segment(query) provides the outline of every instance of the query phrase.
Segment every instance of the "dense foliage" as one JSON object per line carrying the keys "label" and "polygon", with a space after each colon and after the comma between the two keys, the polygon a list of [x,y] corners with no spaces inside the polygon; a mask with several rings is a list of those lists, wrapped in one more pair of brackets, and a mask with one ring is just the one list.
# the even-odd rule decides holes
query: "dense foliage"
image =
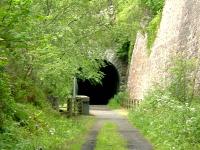
{"label": "dense foliage", "polygon": [[8,77],[5,72],[5,70],[6,60],[2,60],[5,58],[0,58],[0,132],[2,131],[4,122],[5,121],[7,117],[12,116],[12,110],[14,106],[13,106],[14,104],[13,99],[11,95],[11,90],[10,90]]}
{"label": "dense foliage", "polygon": [[17,104],[17,117],[20,121],[18,122],[11,119],[7,119],[5,123],[6,125],[3,132],[0,135],[0,149],[11,150],[27,150],[46,149],[50,150],[59,149],[66,149],[75,150],[80,149],[81,145],[85,141],[82,139],[93,123],[93,119],[90,117],[68,118],[62,116],[57,112],[52,111],[51,109],[41,110],[31,105]]}
{"label": "dense foliage", "polygon": [[119,92],[109,101],[108,106],[109,108],[114,109],[120,109],[122,107],[127,107],[125,105],[129,99],[128,92],[122,91],[124,92]]}
{"label": "dense foliage", "polygon": [[148,38],[147,45],[148,50],[147,52],[149,56],[151,53],[151,49],[153,45],[156,38],[157,33],[160,23],[161,19],[161,15],[163,15],[159,12],[155,17],[154,15],[154,18],[150,21],[148,26],[147,29],[147,36],[148,34],[147,40]]}
{"label": "dense foliage", "polygon": [[[119,57],[120,58],[126,62],[126,61],[130,61],[132,52],[135,42],[136,36],[138,31],[143,32],[141,33],[146,32],[148,35],[148,40],[147,44],[149,49],[151,49],[152,46],[156,37],[157,32],[160,22],[161,18],[161,14],[164,4],[164,0],[129,0],[125,1],[121,0],[117,0],[119,1],[116,1],[116,16],[115,23],[113,26],[113,37],[115,49],[116,49]],[[150,50],[149,51],[150,54]]]}
{"label": "dense foliage", "polygon": [[[110,30],[112,21],[110,14],[111,10],[110,3],[106,0],[102,1],[58,0],[1,0],[0,3],[0,139],[1,137],[0,149],[37,149],[38,144],[47,148],[52,144],[47,142],[50,127],[61,129],[57,134],[62,134],[62,131],[70,128],[74,131],[70,131],[76,134],[80,133],[78,129],[74,129],[70,126],[85,128],[86,124],[82,122],[83,126],[76,125],[76,121],[70,122],[70,120],[62,120],[65,118],[53,117],[54,113],[50,113],[50,109],[48,101],[52,102],[52,99],[63,103],[71,95],[74,75],[84,79],[88,79],[94,82],[99,82],[102,76],[99,67],[105,64],[98,60],[103,58],[104,52],[110,44]],[[59,135],[57,136],[52,136],[51,142],[64,141],[66,135]],[[49,113],[45,112],[48,107]],[[70,124],[69,128],[65,127]],[[51,121],[48,125],[47,121]]]}
{"label": "dense foliage", "polygon": [[[73,77],[77,76],[84,79],[88,79],[99,82],[102,75],[99,70],[103,62],[96,60],[103,57],[105,50],[111,48],[116,50],[120,57],[126,62],[130,57],[135,40],[137,31],[142,28],[141,22],[150,21],[147,16],[154,16],[162,9],[163,1],[151,0],[129,0],[125,2],[120,0],[104,0],[100,2],[96,1],[65,1],[45,0],[41,1],[23,0],[2,0],[0,8],[0,41],[1,55],[9,62],[6,66],[6,73],[10,75],[12,95],[18,101],[30,101],[40,106],[40,100],[44,98],[44,94],[41,93],[41,89],[47,94],[55,95],[61,102],[65,97],[70,95]],[[148,27],[148,32],[152,29]]]}
{"label": "dense foliage", "polygon": [[176,150],[189,149],[198,150],[200,147],[200,142],[199,138],[200,132],[200,115],[199,117],[200,110],[200,106],[199,101],[200,97],[199,95],[199,91],[196,90],[195,85],[196,73],[197,75],[198,62],[195,58],[193,59],[189,59],[183,54],[178,54],[173,60],[173,66],[169,69],[171,77],[169,83],[169,85],[165,87],[161,86],[155,86],[155,89],[152,89],[145,98],[141,105],[133,110],[130,114],[129,117],[136,127],[140,128],[145,135],[151,140],[155,147],[155,149],[161,150],[176,149]]}
{"label": "dense foliage", "polygon": [[143,132],[143,133],[154,145],[155,149],[159,150],[163,150],[176,149],[176,150],[189,149],[198,150],[200,147],[199,134],[200,128],[199,124],[200,120],[199,112],[200,114],[200,107],[198,103],[194,103],[190,105],[189,103],[182,103],[173,99],[170,94],[165,91],[157,92],[159,91],[155,91],[149,95],[141,105],[129,114],[129,118],[132,123]]}
{"label": "dense foliage", "polygon": [[101,58],[104,47],[108,41],[105,37],[107,36],[107,30],[109,30],[109,20],[105,14],[101,15],[99,11],[103,10],[106,12],[109,5],[104,1],[101,3],[93,1],[88,2],[86,1],[54,1],[50,0],[42,1],[20,0],[1,1],[0,18],[1,22],[0,26],[1,42],[1,51],[4,51],[5,55],[9,62],[8,72],[14,76],[15,80],[20,76],[20,84],[26,84],[21,82],[32,81],[48,89],[47,90],[60,97],[64,97],[71,92],[72,77],[79,73],[81,77],[96,80],[100,79],[101,75],[98,70],[98,69],[101,64],[95,60]]}
{"label": "dense foliage", "polygon": [[[63,118],[55,117],[50,108],[49,102],[54,103],[54,101],[65,102],[67,98],[71,96],[72,90],[73,78],[76,76],[82,79],[88,79],[92,82],[99,82],[103,75],[98,69],[105,64],[100,60],[104,58],[104,52],[108,49],[113,49],[117,51],[119,57],[127,63],[130,58],[138,30],[144,30],[150,24],[148,31],[152,35],[156,35],[150,30],[158,30],[154,23],[149,23],[161,10],[163,5],[163,1],[155,0],[100,0],[58,0],[1,0],[0,3],[0,140],[0,148],[9,149],[36,149],[40,145],[47,149],[51,147],[51,143],[46,140],[53,140],[52,144],[59,140],[62,142],[67,135],[61,135],[63,130],[62,126],[71,128],[71,124],[75,124],[75,129],[79,127],[82,128],[86,127],[77,125],[75,121],[66,120],[62,122]],[[49,129],[58,127],[58,131],[54,138],[49,136]],[[81,132],[77,131],[72,137],[76,134]],[[124,94],[119,95],[117,99]],[[70,130],[68,132],[76,132]],[[48,116],[47,109],[50,115]]]}

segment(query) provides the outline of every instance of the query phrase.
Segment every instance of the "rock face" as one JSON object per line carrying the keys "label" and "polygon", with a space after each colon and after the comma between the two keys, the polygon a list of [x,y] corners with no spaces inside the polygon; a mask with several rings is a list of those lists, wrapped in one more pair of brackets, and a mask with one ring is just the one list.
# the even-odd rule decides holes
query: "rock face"
{"label": "rock face", "polygon": [[[147,47],[146,49],[147,36],[142,34],[138,33],[135,45],[129,70],[128,83],[128,88],[130,95],[131,99],[143,99],[145,94],[152,85],[157,82],[164,84],[167,82],[167,68],[169,68],[170,61],[172,56],[178,52],[183,51],[186,53],[188,58],[192,57],[196,57],[200,58],[200,0],[166,0],[162,15],[162,19],[160,24],[160,28],[158,31],[157,37],[153,46],[150,56],[147,55]],[[200,83],[199,78],[198,78],[196,83]],[[200,78],[200,72],[199,75]]]}

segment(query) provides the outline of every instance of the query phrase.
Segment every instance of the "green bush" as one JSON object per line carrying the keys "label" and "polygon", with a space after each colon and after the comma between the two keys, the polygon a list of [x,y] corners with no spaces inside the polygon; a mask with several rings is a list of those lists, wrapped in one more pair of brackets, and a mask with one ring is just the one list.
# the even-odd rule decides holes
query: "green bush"
{"label": "green bush", "polygon": [[46,149],[51,150],[58,149],[63,146],[65,147],[60,149],[70,149],[73,144],[77,145],[82,143],[80,134],[84,136],[85,132],[91,127],[94,119],[90,117],[84,117],[80,116],[77,118],[66,118],[65,116],[61,116],[58,112],[52,110],[50,107],[45,109],[39,109],[33,105],[29,104],[22,104],[18,103],[15,107],[15,117],[18,117],[18,120],[12,120],[12,118],[7,118],[5,123],[4,132],[0,133],[0,149],[11,150],[27,150]]}
{"label": "green bush", "polygon": [[124,43],[123,44],[121,48],[117,50],[117,56],[122,60],[125,62],[129,61],[128,60],[129,54],[130,45],[130,41],[128,41]]}
{"label": "green bush", "polygon": [[153,15],[154,15],[158,14],[156,13],[162,10],[164,5],[164,0],[141,0],[142,4],[147,6],[151,11]]}
{"label": "green bush", "polygon": [[[134,47],[135,42],[137,33],[139,31],[143,32],[147,32],[148,36],[148,40],[147,44],[148,50],[148,54],[151,54],[150,50],[155,40],[160,23],[162,11],[164,4],[164,0],[127,0],[125,4],[124,1],[119,1],[117,5],[118,5],[117,10],[118,12],[116,16],[116,23],[113,28],[113,38],[115,42],[116,47],[115,47],[118,56],[127,62],[130,62],[131,58],[132,51]],[[147,22],[144,27],[144,22]],[[140,25],[143,24],[142,26]]]}
{"label": "green bush", "polygon": [[5,67],[7,63],[5,57],[4,59],[0,57],[0,131],[3,130],[4,123],[7,117],[11,116],[13,112],[14,104],[13,98],[11,94],[10,84],[9,82],[9,78],[5,70]]}
{"label": "green bush", "polygon": [[174,65],[169,69],[169,71],[171,75],[171,79],[170,84],[167,88],[171,94],[171,97],[176,100],[185,103],[190,103],[196,99],[196,95],[198,98],[198,93],[200,92],[195,90],[195,85],[198,69],[198,61],[196,58],[192,58],[188,59],[184,53],[185,52],[181,52],[177,54],[177,55],[172,61]]}
{"label": "green bush", "polygon": [[108,106],[109,108],[114,109],[118,109],[122,107],[123,102],[128,100],[128,93],[126,92],[120,92],[117,94],[109,101]]}

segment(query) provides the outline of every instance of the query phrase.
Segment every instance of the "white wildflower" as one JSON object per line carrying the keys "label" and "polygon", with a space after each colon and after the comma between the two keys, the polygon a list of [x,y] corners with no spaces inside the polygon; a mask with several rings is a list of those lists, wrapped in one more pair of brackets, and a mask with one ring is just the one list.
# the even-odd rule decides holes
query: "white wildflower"
{"label": "white wildflower", "polygon": [[53,135],[55,134],[55,128],[50,128],[49,131],[50,134]]}
{"label": "white wildflower", "polygon": [[189,120],[186,120],[186,124],[192,124],[192,120],[191,119],[187,119]]}
{"label": "white wildflower", "polygon": [[197,110],[194,108],[190,108],[191,113],[192,112],[195,112]]}

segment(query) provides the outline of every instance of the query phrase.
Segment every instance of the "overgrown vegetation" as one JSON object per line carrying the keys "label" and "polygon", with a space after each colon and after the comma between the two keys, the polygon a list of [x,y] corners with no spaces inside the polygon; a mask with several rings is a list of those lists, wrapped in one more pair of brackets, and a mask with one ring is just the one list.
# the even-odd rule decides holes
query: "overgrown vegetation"
{"label": "overgrown vegetation", "polygon": [[132,123],[137,127],[141,129],[144,134],[149,138],[154,145],[155,149],[162,150],[177,149],[175,150],[190,149],[196,150],[200,149],[200,142],[199,138],[200,132],[200,119],[199,112],[200,114],[199,91],[195,87],[198,63],[196,59],[188,59],[181,51],[181,54],[178,54],[173,61],[173,65],[170,69],[170,73],[171,77],[168,86],[164,87],[160,86],[156,86],[153,90],[151,90],[139,107],[135,108],[134,111],[130,112],[129,118]]}
{"label": "overgrown vegetation", "polygon": [[114,47],[117,51],[117,53],[119,57],[120,58],[126,62],[130,61],[132,53],[133,48],[135,43],[136,37],[138,31],[145,32],[147,32],[148,36],[148,40],[147,43],[149,51],[147,52],[149,53],[152,46],[156,37],[157,31],[158,30],[161,18],[163,6],[164,6],[164,0],[130,0],[126,1],[120,0],[116,2],[116,15],[115,24],[113,24],[113,39],[115,44]]}
{"label": "overgrown vegetation", "polygon": [[[19,89],[19,91],[14,91],[19,98],[22,99],[27,96],[34,98],[33,97],[37,95],[32,89],[32,87],[37,86],[44,88],[45,91],[50,92],[61,101],[71,93],[71,88],[73,77],[78,74],[81,78],[85,78],[96,81],[99,81],[102,75],[99,71],[99,67],[104,63],[96,60],[102,57],[106,45],[108,47],[109,31],[110,25],[108,16],[107,14],[109,5],[105,0],[102,3],[93,1],[88,2],[78,1],[67,1],[63,0],[58,2],[54,0],[39,1],[23,0],[5,0],[1,1],[0,12],[0,35],[1,49],[8,60],[7,71],[10,75],[13,82],[17,84],[13,85],[15,90]],[[100,15],[100,11],[105,9],[104,14]]]}
{"label": "overgrown vegetation", "polygon": [[12,98],[11,93],[8,75],[5,72],[5,67],[7,63],[7,62],[6,58],[0,57],[0,132],[4,131],[3,130],[3,127],[6,119],[13,116],[14,103],[13,96]]}
{"label": "overgrown vegetation", "polygon": [[[97,1],[63,0],[58,1],[54,0],[1,0],[0,3],[0,139],[1,137],[0,149],[37,149],[41,146],[47,149],[53,149],[52,144],[58,144],[68,139],[73,138],[82,133],[83,128],[87,126],[84,119],[79,118],[80,122],[53,115],[49,102],[53,105],[60,103],[64,103],[72,93],[73,77],[77,76],[82,79],[88,79],[94,82],[99,82],[103,74],[98,70],[104,63],[100,61],[106,49],[110,44],[110,36],[111,20],[109,16],[110,6],[107,0],[101,2]],[[55,134],[50,135],[49,131],[51,129],[55,130]],[[46,108],[49,109],[47,114]],[[83,123],[81,125],[77,122]]]}
{"label": "overgrown vegetation", "polygon": [[118,132],[117,130],[118,128],[116,124],[111,122],[107,122],[107,124],[106,122],[100,131],[97,137],[97,141],[96,145],[95,150],[108,150],[113,149],[124,150],[128,149],[126,147],[127,143]]}
{"label": "overgrown vegetation", "polygon": [[116,48],[118,57],[120,58],[126,62],[130,61],[133,47],[135,42],[136,36],[138,30],[141,29],[140,23],[142,18],[144,17],[143,14],[144,7],[141,4],[141,0],[129,0],[125,2],[122,0],[118,0],[120,1],[116,1],[116,11],[115,24],[113,24],[113,29],[112,27],[113,34],[114,48],[115,50]]}
{"label": "overgrown vegetation", "polygon": [[164,6],[164,2],[166,1],[163,0],[143,0],[143,1],[146,5],[150,12],[151,19],[149,21],[147,26],[145,30],[146,30],[148,38],[147,39],[147,44],[148,52],[147,50],[148,55],[150,55],[152,46],[153,46],[155,39],[156,39],[157,31],[159,28],[160,23],[162,15],[162,11]]}
{"label": "overgrown vegetation", "polygon": [[121,108],[124,104],[125,103],[128,101],[128,93],[126,92],[120,92],[117,94],[109,101],[108,106],[109,108],[113,109],[117,109]]}
{"label": "overgrown vegetation", "polygon": [[[1,0],[0,3],[0,136],[1,140],[0,149],[40,149],[40,147],[46,149],[54,149],[53,144],[61,144],[67,139],[74,138],[81,134],[87,124],[85,122],[86,118],[79,118],[79,121],[72,119],[67,119],[55,114],[49,105],[55,106],[59,103],[64,103],[72,94],[73,77],[77,76],[82,79],[89,79],[92,83],[100,82],[103,75],[99,70],[101,66],[105,65],[103,61],[98,61],[104,57],[104,52],[108,49],[117,49],[120,58],[127,62],[131,55],[137,31],[141,28],[141,20],[148,20],[145,16],[146,11],[154,16],[157,14],[159,3],[157,0],[129,0],[125,2],[122,0],[85,1],[75,0],[13,0]],[[110,101],[115,103],[117,101]]]}
{"label": "overgrown vegetation", "polygon": [[147,40],[148,38],[147,42],[147,46],[148,50],[147,52],[149,56],[151,53],[151,49],[156,38],[157,32],[158,31],[161,19],[161,15],[163,14],[159,13],[149,22],[149,24],[147,28],[147,33],[148,35]]}
{"label": "overgrown vegetation", "polygon": [[67,147],[64,149],[73,149],[70,147],[75,147],[76,144],[81,146],[85,132],[90,128],[94,120],[93,118],[89,117],[79,117],[67,119],[65,116],[60,116],[59,112],[52,111],[51,107],[41,110],[40,110],[32,105],[18,104],[15,107],[16,114],[15,112],[14,121],[11,117],[6,119],[4,128],[0,135],[0,149],[13,150],[25,150],[30,149],[28,150],[43,149],[58,149],[62,147],[67,143]]}

